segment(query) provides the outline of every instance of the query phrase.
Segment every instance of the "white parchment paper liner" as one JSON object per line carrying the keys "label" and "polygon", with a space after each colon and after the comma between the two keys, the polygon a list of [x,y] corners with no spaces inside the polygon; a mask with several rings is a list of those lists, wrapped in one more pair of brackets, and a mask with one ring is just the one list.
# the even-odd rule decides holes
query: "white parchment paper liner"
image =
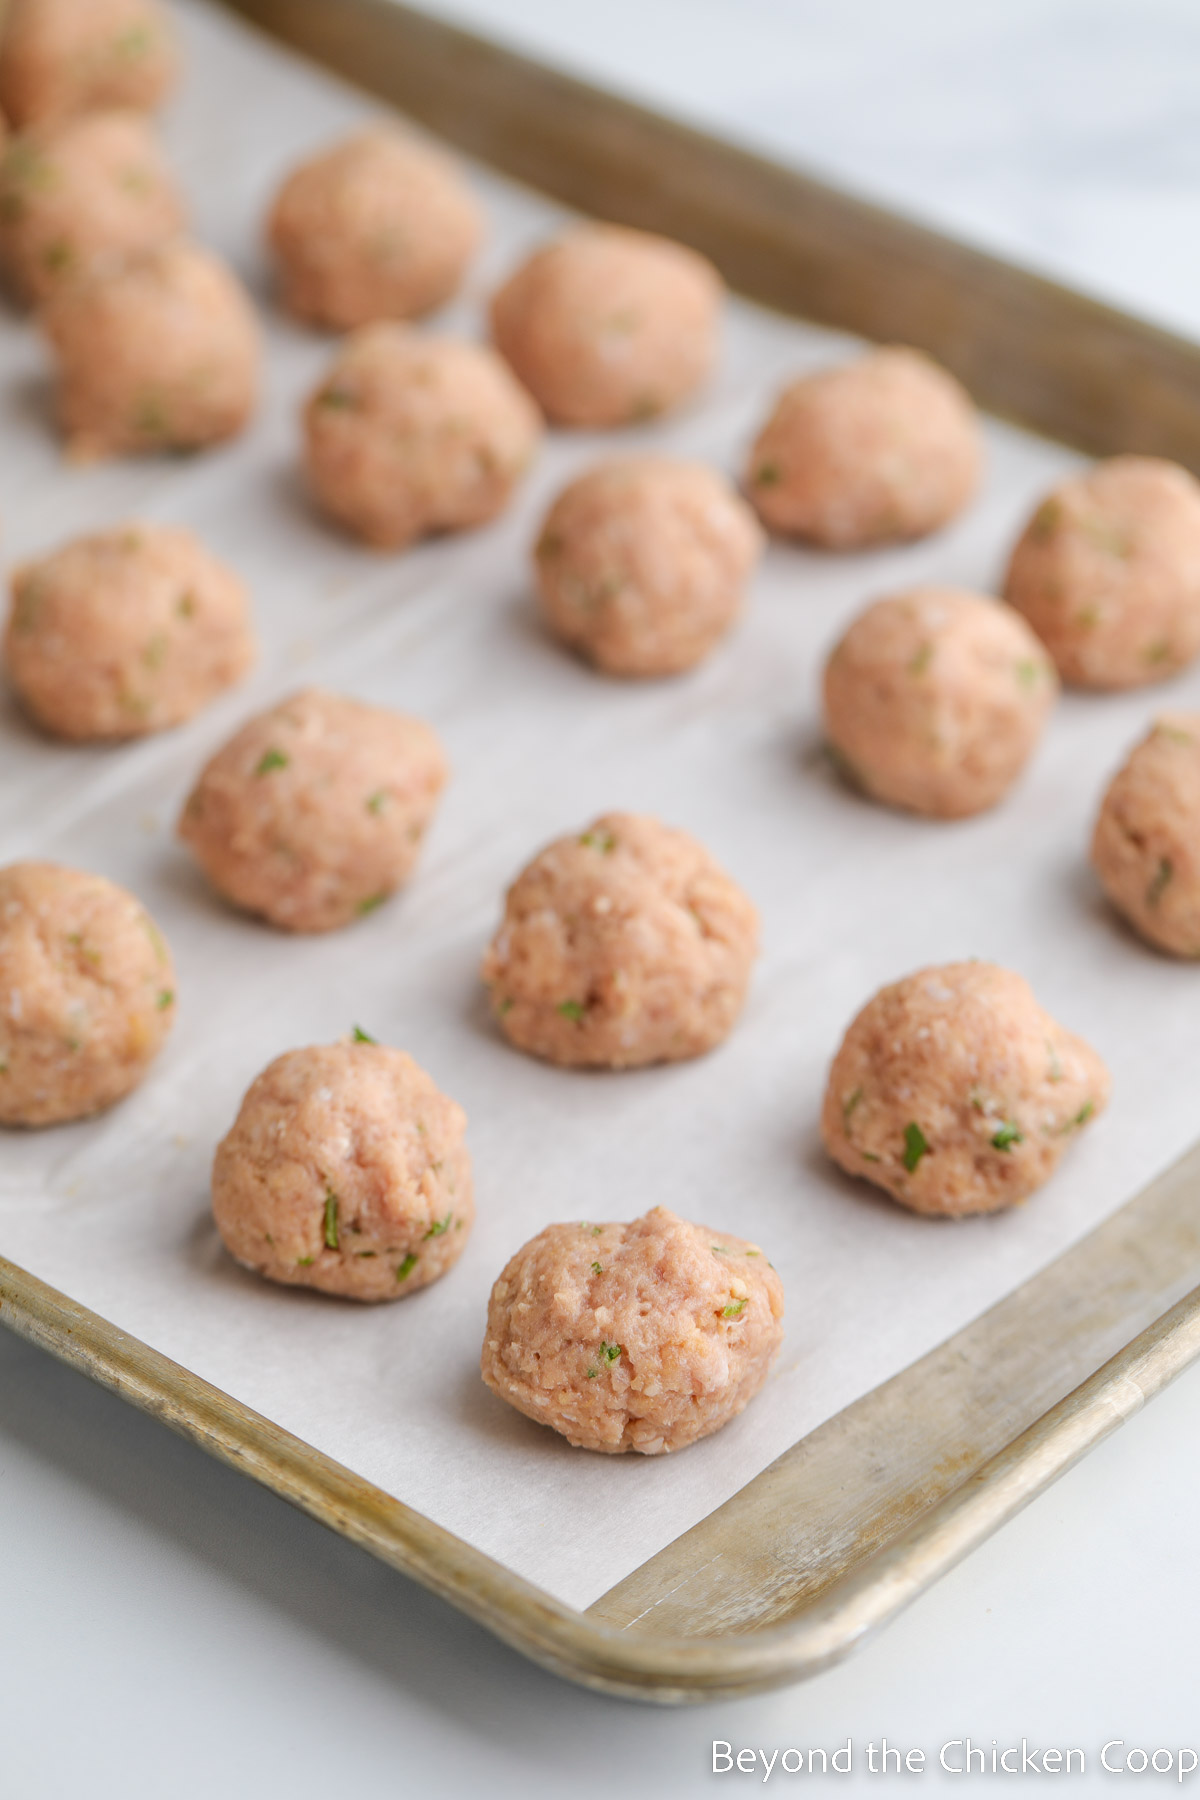
{"label": "white parchment paper liner", "polygon": [[[487,530],[388,559],[355,548],[310,514],[297,473],[296,407],[332,350],[274,313],[256,231],[265,200],[291,161],[369,113],[370,104],[192,0],[181,8],[190,73],[166,126],[203,237],[232,257],[264,302],[269,341],[267,403],[251,436],[197,460],[66,468],[49,421],[45,360],[33,329],[15,314],[0,317],[0,514],[10,563],[86,529],[133,517],[188,522],[252,584],[265,653],[255,679],[181,732],[98,753],[42,741],[7,703],[0,719],[0,859],[37,854],[96,869],[136,889],[166,929],[179,965],[180,1016],[173,1040],[141,1091],[106,1118],[0,1142],[0,1251],[569,1602],[584,1606],[724,1500],[803,1434],[943,1339],[1087,1231],[1187,1147],[1196,1134],[1196,972],[1144,950],[1108,914],[1086,869],[1086,836],[1103,781],[1160,706],[1200,705],[1200,676],[1127,698],[1066,698],[1029,775],[1000,811],[948,827],[872,808],[840,787],[818,758],[818,673],[826,649],[864,599],[921,579],[994,587],[1008,543],[1037,494],[1078,459],[1011,429],[990,427],[987,491],[967,517],[938,539],[900,551],[834,560],[773,546],[744,626],[703,670],[670,684],[622,685],[597,678],[544,636],[528,591],[527,549],[554,491],[597,456],[646,446],[705,457],[735,473],[756,421],[783,376],[846,354],[846,341],[739,304],[731,307],[723,369],[703,404],[678,419],[601,439],[556,434],[510,515]],[[552,1219],[629,1217],[656,1203],[760,1242],[783,1275],[788,1305],[785,1351],[763,1395],[731,1427],[678,1457],[608,1459],[577,1452],[493,1399],[477,1375],[487,1291],[511,1251]],[[475,971],[507,881],[543,841],[613,806],[653,812],[701,837],[760,904],[766,944],[746,1016],[725,1049],[692,1065],[610,1077],[558,1072],[511,1052],[488,1024]],[[283,1048],[340,1037],[354,1021],[411,1051],[469,1111],[479,1222],[456,1271],[412,1300],[371,1310],[271,1288],[230,1264],[206,1208],[210,1155],[254,1073]],[[1019,968],[1051,1010],[1097,1045],[1114,1070],[1114,1104],[1035,1201],[1008,1216],[957,1224],[922,1221],[840,1177],[821,1156],[815,1126],[827,1063],[847,1021],[878,984],[924,964],[974,954]],[[314,681],[422,714],[442,733],[456,772],[418,876],[404,895],[350,931],[296,941],[234,916],[210,896],[170,832],[196,767],[243,718],[295,686]],[[493,235],[467,295],[432,329],[477,334],[488,288],[561,214],[535,197],[476,170]]]}

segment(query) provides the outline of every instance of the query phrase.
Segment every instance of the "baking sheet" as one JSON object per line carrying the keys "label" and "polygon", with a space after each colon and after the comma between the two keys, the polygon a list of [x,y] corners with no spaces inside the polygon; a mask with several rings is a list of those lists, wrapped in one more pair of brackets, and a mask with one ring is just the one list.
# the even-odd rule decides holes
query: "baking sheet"
{"label": "baking sheet", "polygon": [[[993,585],[1007,545],[1037,494],[1079,459],[1009,428],[990,426],[987,492],[968,517],[933,542],[838,560],[772,546],[744,626],[703,670],[669,684],[622,686],[594,676],[543,635],[528,588],[527,550],[552,493],[598,455],[643,446],[702,456],[732,471],[780,379],[847,353],[847,340],[735,304],[719,380],[690,414],[624,434],[555,436],[510,515],[485,531],[389,558],[356,549],[310,514],[297,475],[295,410],[332,348],[273,314],[256,232],[265,201],[291,161],[372,111],[366,102],[194,0],[177,8],[187,39],[190,78],[166,125],[203,236],[233,258],[268,310],[268,396],[252,436],[206,458],[70,470],[60,462],[37,338],[15,314],[0,319],[0,511],[9,561],[126,516],[187,522],[242,571],[254,593],[264,657],[254,680],[178,733],[114,751],[68,749],[39,739],[9,705],[0,716],[0,860],[39,854],[94,868],[135,888],[165,927],[179,966],[180,1018],[171,1044],[138,1094],[104,1119],[0,1142],[0,1251],[570,1603],[584,1606],[736,1491],[802,1434],[939,1342],[1070,1244],[1188,1146],[1200,1126],[1194,1092],[1196,970],[1155,957],[1108,916],[1086,871],[1086,837],[1102,781],[1161,705],[1200,705],[1200,674],[1147,695],[1064,701],[1031,773],[1000,812],[950,827],[885,813],[843,790],[818,756],[817,676],[826,650],[864,599],[918,579]],[[768,1388],[738,1422],[680,1457],[604,1459],[577,1452],[490,1397],[476,1371],[488,1287],[513,1248],[552,1219],[628,1217],[657,1202],[764,1244],[786,1283],[788,1338]],[[747,1012],[727,1047],[694,1065],[609,1076],[554,1071],[510,1051],[489,1025],[475,971],[506,883],[539,844],[610,806],[651,811],[698,834],[756,898],[765,947]],[[480,1215],[462,1261],[446,1281],[396,1306],[369,1310],[264,1285],[225,1258],[207,1215],[208,1162],[251,1077],[282,1048],[339,1037],[353,1022],[410,1050],[469,1111]],[[1096,1043],[1114,1069],[1114,1106],[1026,1210],[958,1225],[917,1219],[841,1177],[822,1159],[815,1127],[827,1062],[849,1017],[878,984],[928,962],[978,954],[1020,968],[1052,1011]],[[209,894],[170,831],[196,768],[244,716],[310,680],[423,714],[443,735],[456,772],[415,882],[393,904],[334,937],[294,941],[233,915]],[[477,333],[483,295],[562,215],[551,205],[477,170],[493,236],[466,295],[433,329]]]}

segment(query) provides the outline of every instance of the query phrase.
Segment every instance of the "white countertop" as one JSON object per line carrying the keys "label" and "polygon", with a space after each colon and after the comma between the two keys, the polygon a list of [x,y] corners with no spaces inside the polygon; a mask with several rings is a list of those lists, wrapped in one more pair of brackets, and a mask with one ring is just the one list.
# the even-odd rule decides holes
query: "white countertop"
{"label": "white countertop", "polygon": [[[592,1697],[541,1674],[439,1603],[48,1358],[0,1331],[0,1800],[215,1800],[484,1794],[682,1796],[710,1791],[712,1739],[771,1750],[855,1742],[856,1773],[835,1787],[869,1787],[864,1746],[881,1738],[929,1753],[928,1771],[886,1780],[941,1786],[937,1749],[951,1739],[1084,1747],[1093,1787],[1104,1742],[1200,1750],[1194,1619],[1200,1606],[1194,1496],[1200,1486],[1200,1376],[1186,1377],[849,1663],[804,1686],[771,1696],[668,1713]],[[725,0],[459,0],[427,4],[697,120],[802,162],[1200,337],[1200,7],[1187,0]],[[762,1774],[727,1777],[725,1791],[747,1791]],[[770,1791],[798,1785],[777,1770]]]}

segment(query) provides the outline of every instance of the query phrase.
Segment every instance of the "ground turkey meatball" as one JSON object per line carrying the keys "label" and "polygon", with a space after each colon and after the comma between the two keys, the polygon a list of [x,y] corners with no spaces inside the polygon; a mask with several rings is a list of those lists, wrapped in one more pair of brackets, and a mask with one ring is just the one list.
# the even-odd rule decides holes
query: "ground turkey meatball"
{"label": "ground turkey meatball", "polygon": [[823,678],[826,735],[837,761],[866,792],[890,804],[937,817],[958,819],[994,805],[1015,781],[1034,749],[1059,691],[1056,671],[1041,643],[1017,613],[1000,602],[955,589],[928,587],[880,600],[860,614],[832,652]]}
{"label": "ground turkey meatball", "polygon": [[487,1386],[523,1414],[560,1432],[573,1446],[611,1453],[660,1454],[685,1447],[731,1421],[761,1389],[782,1339],[783,1294],[780,1279],[757,1246],[682,1219],[661,1206],[630,1223],[550,1225],[509,1261],[491,1292],[481,1368]]}
{"label": "ground turkey meatball", "polygon": [[1110,690],[1136,687],[1168,677],[1200,654],[1200,486],[1182,467],[1154,458],[1122,455],[1058,486],[1038,507],[1013,552],[1005,588],[1006,598],[1025,615],[1049,649],[1065,682],[1086,688]]}
{"label": "ground turkey meatball", "polygon": [[205,767],[184,809],[178,830],[219,892],[236,905],[290,931],[313,932],[334,929],[374,910],[411,874],[449,769],[435,733],[423,721],[312,688],[293,696],[246,724]]}
{"label": "ground turkey meatball", "polygon": [[440,305],[457,291],[483,234],[480,210],[454,166],[444,157],[399,130],[378,126],[362,132],[306,161],[287,178],[275,201],[268,220],[268,239],[277,263],[285,302],[297,316],[332,329],[347,330],[373,321],[417,317]]}
{"label": "ground turkey meatball", "polygon": [[15,126],[111,107],[154,110],[174,84],[178,63],[167,14],[157,0],[8,0],[0,33],[0,109]]}
{"label": "ground turkey meatball", "polygon": [[472,1171],[465,1139],[466,1117],[409,1055],[359,1035],[355,1041],[291,1051],[277,1058],[252,1082],[233,1126],[216,1151],[212,1182],[213,1212],[220,1235],[236,1261],[272,1280],[363,1301],[402,1299],[438,1279],[459,1259],[474,1218]]}
{"label": "ground turkey meatball", "polygon": [[504,918],[484,960],[482,972],[500,1027],[516,1047],[561,1065],[627,1067],[684,1059],[705,1053],[726,1037],[742,1008],[757,947],[758,917],[752,903],[696,840],[651,818],[614,812],[598,819],[583,833],[558,839],[539,854],[507,892]]}
{"label": "ground turkey meatball", "polygon": [[89,1115],[120,1100],[140,1082],[170,1029],[175,1013],[175,980],[168,948],[150,916],[132,894],[101,877],[48,863],[24,862],[0,870],[0,1125],[41,1126]]}
{"label": "ground turkey meatball", "polygon": [[703,465],[652,458],[633,458],[595,468],[568,486],[549,513],[536,547],[536,572],[545,612],[555,633],[606,672],[624,676],[667,676],[692,667],[710,652],[741,611],[744,587],[761,552],[762,538],[753,513],[719,474]]}
{"label": "ground turkey meatball", "polygon": [[494,296],[491,311],[493,340],[552,422],[566,426],[611,427],[645,420],[678,406],[705,382],[716,360],[723,285],[714,267],[701,255],[668,239],[612,225],[587,224],[535,252]]}
{"label": "ground turkey meatball", "polygon": [[1200,958],[1200,714],[1178,713],[1160,718],[1108,786],[1095,827],[1090,860],[1113,904],[1148,942],[1169,953],[1188,958]]}
{"label": "ground turkey meatball", "polygon": [[836,1164],[882,1188],[914,1212],[951,1216],[992,1212],[1021,1202],[1048,1179],[1079,1130],[1106,1107],[1110,1083],[1107,1068],[1086,1042],[1061,1027],[1037,1002],[1024,978],[991,964],[975,961],[928,968],[880,990],[852,1022],[832,1065],[820,1124],[825,1145]]}
{"label": "ground turkey meatball", "polygon": [[249,299],[230,269],[210,252],[183,240],[101,269],[53,294],[39,315],[59,363],[59,413],[71,456],[83,460],[124,453],[197,449],[236,435],[247,423],[257,400],[260,348],[257,321]]}
{"label": "ground turkey meatball", "polygon": [[245,675],[256,655],[245,592],[239,580],[185,529],[138,524],[82,538],[15,572],[4,653],[9,678],[32,716],[51,733],[79,740],[135,737],[180,724]]}
{"label": "ground turkey meatball", "polygon": [[152,249],[178,234],[184,223],[184,205],[152,130],[139,115],[127,111],[88,114],[51,126],[35,128],[10,142],[0,162],[0,261],[13,288],[26,299],[42,300],[63,285],[92,272],[109,260]]}
{"label": "ground turkey meatball", "polygon": [[425,535],[483,524],[501,512],[537,450],[542,425],[537,410],[501,360],[486,347],[420,335],[398,324],[376,324],[356,332],[343,347],[331,371],[311,397],[305,411],[308,477],[317,501],[336,520],[369,543],[382,548],[400,548]]}
{"label": "ground turkey meatball", "polygon": [[945,370],[916,350],[892,347],[874,351],[849,364],[804,377],[786,387],[752,448],[746,475],[746,487],[763,521],[775,532],[799,537],[827,549],[844,551],[922,537],[942,527],[965,507],[979,484],[982,452],[977,419],[969,396]]}

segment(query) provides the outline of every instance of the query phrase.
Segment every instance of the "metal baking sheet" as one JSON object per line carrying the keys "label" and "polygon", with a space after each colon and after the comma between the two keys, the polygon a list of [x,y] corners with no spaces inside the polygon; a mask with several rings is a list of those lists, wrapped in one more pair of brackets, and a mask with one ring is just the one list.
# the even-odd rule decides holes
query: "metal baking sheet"
{"label": "metal baking sheet", "polygon": [[[161,919],[179,955],[182,1016],[175,1042],[139,1096],[104,1120],[8,1143],[0,1176],[0,1248],[23,1270],[0,1279],[0,1316],[77,1358],[356,1535],[355,1505],[391,1521],[374,1546],[447,1592],[464,1557],[475,1573],[458,1597],[514,1638],[590,1606],[573,1673],[622,1685],[596,1646],[615,1632],[642,1673],[625,1685],[671,1693],[688,1683],[628,1644],[651,1628],[703,1634],[796,1616],[924,1513],[925,1528],[968,1476],[1180,1293],[1196,1269],[1188,1177],[1175,1178],[1155,1242],[1176,1254],[1123,1275],[1115,1241],[1092,1240],[1091,1321],[1076,1316],[1041,1384],[1016,1356],[1003,1405],[935,1348],[1057,1256],[1188,1145],[1195,1128],[1186,1081],[1191,972],[1149,956],[1112,924],[1088,886],[1081,853],[1097,785],[1154,708],[1155,697],[1067,702],[1037,769],[1005,813],[950,829],[884,815],[837,789],[816,758],[815,675],[824,648],[864,597],[915,578],[991,584],[1003,546],[1036,493],[1077,458],[1052,444],[992,425],[988,493],[969,519],[926,546],[837,562],[773,548],[745,628],[709,667],[683,682],[637,689],[597,681],[542,637],[526,589],[526,550],[548,496],[597,454],[642,445],[702,455],[731,468],[778,378],[845,353],[846,343],[792,320],[736,306],[721,378],[701,408],[617,439],[556,438],[512,515],[484,533],[383,560],[342,542],[309,514],[295,474],[295,405],[328,356],[329,345],[270,316],[270,399],[251,439],[197,463],[64,471],[47,421],[41,353],[13,320],[2,334],[13,560],[82,528],[133,514],[187,520],[243,570],[255,591],[266,654],[254,684],[170,739],[101,754],[47,746],[10,711],[3,720],[0,855],[56,854],[128,880]],[[789,1337],[776,1378],[737,1425],[671,1463],[580,1457],[489,1399],[474,1372],[487,1286],[510,1249],[552,1217],[625,1216],[658,1201],[769,1244],[789,1289]],[[703,1064],[612,1079],[561,1075],[510,1053],[486,1026],[473,974],[505,881],[539,842],[614,802],[656,811],[704,836],[764,906],[767,946],[749,1015],[727,1049]],[[470,1111],[482,1216],[462,1267],[436,1290],[374,1314],[264,1288],[226,1263],[206,1217],[206,1163],[245,1083],[271,1053],[343,1032],[354,1017],[412,1050]],[[955,1229],[915,1220],[832,1175],[816,1151],[814,1121],[826,1058],[848,1016],[877,982],[921,962],[974,951],[1023,967],[1051,1007],[1100,1046],[1116,1069],[1118,1104],[1047,1193],[1023,1213]],[[458,775],[417,883],[391,909],[329,941],[286,941],[224,912],[169,843],[169,823],[198,761],[249,709],[314,678],[424,713],[445,734]],[[168,129],[205,237],[230,253],[269,306],[256,223],[276,177],[297,155],[362,115],[364,102],[193,4],[182,8],[193,73]],[[490,283],[558,217],[545,201],[477,171],[495,234],[469,293],[435,328],[474,331]],[[904,1439],[903,1481],[860,1488],[875,1504],[848,1509],[818,1477],[852,1453],[856,1430],[872,1442]],[[1051,1272],[998,1328],[1019,1341],[1062,1320]],[[362,18],[402,37],[407,15],[387,7],[299,9],[296,17]],[[719,1596],[699,1592],[699,1540],[725,1530]],[[932,1429],[928,1381],[958,1394],[958,1441]],[[813,1649],[765,1649],[773,1680],[812,1664]],[[617,1510],[621,1533],[579,1532],[579,1521]],[[1177,1360],[1188,1329],[1176,1319],[1160,1338]],[[356,1499],[333,1510],[326,1489],[344,1478]],[[726,1645],[727,1685],[752,1678]],[[448,61],[461,65],[463,39],[446,34]]]}

